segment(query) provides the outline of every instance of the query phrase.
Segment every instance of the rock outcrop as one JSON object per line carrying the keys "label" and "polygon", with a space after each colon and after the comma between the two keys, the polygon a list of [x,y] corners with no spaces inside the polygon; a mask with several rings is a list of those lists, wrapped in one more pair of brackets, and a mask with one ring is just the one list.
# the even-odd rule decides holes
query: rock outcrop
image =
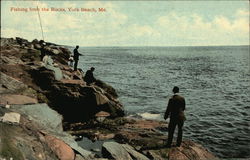
{"label": "rock outcrop", "polygon": [[102,151],[103,157],[105,157],[111,159],[128,160],[149,160],[149,158],[148,158],[142,154],[136,151],[135,150],[133,147],[127,144],[120,144],[116,142],[105,142],[103,145]]}
{"label": "rock outcrop", "polygon": [[124,160],[132,160],[132,158],[128,152],[123,148],[121,144],[114,142],[107,142],[103,144],[103,147],[102,152],[104,157],[111,159],[115,159],[119,160],[117,159]]}
{"label": "rock outcrop", "polygon": [[[0,137],[4,140],[0,142],[1,149],[0,154],[6,158],[27,159],[61,159],[74,160],[75,155],[79,153],[81,157],[85,159],[93,158],[94,156],[91,152],[83,149],[75,142],[74,137],[63,131],[62,126],[62,116],[55,111],[51,109],[45,104],[33,104],[31,105],[11,105],[9,109],[0,108],[0,113],[5,113],[3,117],[7,114],[9,115],[8,119],[6,118],[8,121],[4,120],[0,123],[1,127],[1,132]],[[19,119],[20,120],[16,121],[16,115],[19,115]],[[17,153],[19,155],[14,155]]]}
{"label": "rock outcrop", "polygon": [[6,91],[11,92],[16,91],[19,95],[22,90],[29,90],[34,93],[39,102],[44,102],[49,104],[53,108],[63,115],[65,121],[86,121],[94,117],[97,112],[104,111],[109,112],[111,118],[122,116],[124,115],[123,107],[117,99],[118,97],[115,91],[116,90],[98,79],[95,85],[87,86],[83,80],[83,72],[79,71],[75,72],[67,65],[68,59],[71,53],[67,48],[50,43],[46,43],[45,48],[47,56],[42,63],[40,60],[40,51],[42,42],[37,40],[30,42],[21,38],[16,38],[16,40],[10,40],[4,39],[1,42],[1,58],[3,58],[2,64],[0,70],[2,84],[0,91],[7,93]]}
{"label": "rock outcrop", "polygon": [[[166,144],[167,136],[163,134],[167,132],[167,126],[166,122],[157,121],[151,120],[145,120],[125,117],[121,117],[112,120],[110,119],[105,119],[102,121],[95,120],[84,123],[78,123],[67,125],[65,129],[70,131],[71,134],[78,136],[83,136],[87,137],[93,141],[105,141],[114,140],[118,143],[112,142],[103,143],[105,144],[102,151],[104,157],[108,158],[117,159],[144,159],[145,157],[149,159],[162,160],[170,159],[175,160],[181,159],[182,160],[214,160],[217,158],[207,150],[200,145],[188,140],[184,140],[181,147],[166,148]],[[138,156],[142,154],[142,157]]]}
{"label": "rock outcrop", "polygon": [[[190,160],[217,159],[211,153],[201,146],[191,141],[184,141],[181,147],[174,147],[170,149],[165,147],[167,127],[166,122],[139,119],[124,117],[124,110],[122,104],[118,101],[118,96],[114,88],[100,80],[98,80],[89,86],[83,81],[84,74],[82,70],[74,71],[67,65],[71,52],[66,48],[62,46],[36,39],[30,42],[22,38],[11,39],[1,38],[0,81],[0,159],[50,159],[74,160],[103,159],[127,159],[144,160],[151,159]],[[93,150],[82,147],[74,139],[81,140],[82,136],[96,142],[103,142],[101,148]],[[41,61],[41,49],[44,47],[47,57]]]}

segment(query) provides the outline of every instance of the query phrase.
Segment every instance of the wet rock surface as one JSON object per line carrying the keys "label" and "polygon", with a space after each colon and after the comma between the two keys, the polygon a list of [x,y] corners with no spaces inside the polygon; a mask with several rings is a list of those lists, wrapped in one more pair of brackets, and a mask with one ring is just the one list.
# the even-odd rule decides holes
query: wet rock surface
{"label": "wet rock surface", "polygon": [[[36,39],[30,42],[22,38],[17,37],[16,39],[1,38],[1,59],[0,72],[1,76],[0,95],[0,117],[2,118],[0,124],[0,158],[27,159],[68,159],[84,160],[89,159],[136,159],[140,160],[153,159],[175,159],[192,160],[215,159],[213,155],[201,146],[191,141],[184,141],[181,147],[173,147],[170,149],[165,147],[167,124],[164,122],[149,120],[137,119],[129,117],[124,117],[124,110],[122,104],[119,102],[117,93],[113,87],[100,80],[98,80],[89,86],[83,81],[84,72],[80,70],[74,72],[67,64],[71,52],[65,47],[51,43],[46,42],[44,48],[48,57],[47,60],[41,61],[41,49],[43,48],[44,42]],[[9,116],[7,121],[2,120],[5,114]],[[96,149],[89,146],[97,144]],[[88,143],[87,139],[94,142]]]}
{"label": "wet rock surface", "polygon": [[[123,158],[119,157],[124,154],[117,151],[108,148],[113,148],[111,147],[107,147],[102,151],[103,157],[115,159],[143,159],[142,157],[150,159],[178,159],[190,160],[197,159],[217,159],[212,154],[200,145],[188,140],[184,140],[181,147],[177,147],[167,148],[166,145],[167,136],[165,135],[167,128],[167,123],[159,121],[137,119],[129,117],[121,117],[114,119],[110,119],[108,118],[102,121],[94,120],[84,123],[64,124],[65,128],[70,133],[78,137],[84,136],[95,142],[103,142],[113,140],[121,145],[121,147],[127,151],[130,157],[125,152]],[[137,153],[143,154],[140,156],[137,157],[132,155],[134,152],[137,156]],[[115,145],[110,145],[115,148],[119,148]],[[112,150],[109,153],[108,150]],[[116,154],[120,155],[116,157]]]}

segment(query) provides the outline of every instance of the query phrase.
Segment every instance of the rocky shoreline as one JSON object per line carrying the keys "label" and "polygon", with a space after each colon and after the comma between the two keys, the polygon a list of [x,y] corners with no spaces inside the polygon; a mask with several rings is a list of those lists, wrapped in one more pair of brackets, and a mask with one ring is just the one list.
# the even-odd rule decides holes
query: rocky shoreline
{"label": "rocky shoreline", "polygon": [[[42,41],[34,40],[30,42],[24,39],[16,37],[16,39],[10,38],[1,38],[1,55],[0,78],[1,82],[0,91],[0,115],[1,119],[0,126],[0,159],[56,159],[71,160],[75,159],[79,160],[84,159],[112,159],[123,160],[133,159],[144,160],[148,159],[163,160],[167,159],[172,160],[212,160],[217,158],[202,146],[191,141],[184,141],[181,147],[173,147],[170,149],[165,147],[165,142],[167,138],[163,133],[167,133],[167,126],[166,122],[131,118],[125,116],[124,109],[118,98],[118,95],[113,87],[99,80],[89,86],[83,81],[84,72],[81,69],[75,72],[68,66],[68,62],[71,52],[65,47],[51,43],[46,42],[45,50],[52,60],[42,62],[40,59]],[[93,142],[98,142],[98,146],[94,148],[87,145],[89,139]]]}

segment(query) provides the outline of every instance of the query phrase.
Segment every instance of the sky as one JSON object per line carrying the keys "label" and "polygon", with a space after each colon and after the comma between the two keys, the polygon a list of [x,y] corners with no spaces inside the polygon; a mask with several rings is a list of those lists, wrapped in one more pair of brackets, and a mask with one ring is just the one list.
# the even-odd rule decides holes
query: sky
{"label": "sky", "polygon": [[[39,12],[43,29],[44,39],[46,41],[67,45],[94,46],[202,46],[235,45],[249,45],[249,1],[245,0],[237,1],[78,1],[43,1],[1,1],[1,37],[22,37],[29,40],[38,39],[43,39],[39,19],[38,12],[29,10],[32,8],[40,8]],[[66,11],[52,11],[52,8],[62,8]],[[91,10],[89,12],[81,11],[82,8]],[[80,11],[69,11],[69,8],[77,9]],[[47,8],[49,11],[42,11],[41,8]],[[106,10],[99,11],[99,7]]]}

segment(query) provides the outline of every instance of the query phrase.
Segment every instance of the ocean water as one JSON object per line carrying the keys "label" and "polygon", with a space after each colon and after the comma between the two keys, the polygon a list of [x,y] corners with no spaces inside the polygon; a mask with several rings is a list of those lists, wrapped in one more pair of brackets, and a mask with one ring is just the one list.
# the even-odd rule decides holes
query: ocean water
{"label": "ocean water", "polygon": [[85,71],[92,66],[96,68],[94,75],[98,78],[113,86],[117,90],[119,97],[125,108],[127,115],[162,120],[168,100],[172,94],[171,90],[175,86],[179,86],[180,90],[180,94],[184,96],[186,100],[186,112],[187,120],[184,125],[184,139],[191,139],[203,145],[219,157],[230,158],[250,158],[250,152],[250,63],[249,46],[229,46],[225,47],[82,47],[79,51],[85,55],[80,58],[79,67]]}

